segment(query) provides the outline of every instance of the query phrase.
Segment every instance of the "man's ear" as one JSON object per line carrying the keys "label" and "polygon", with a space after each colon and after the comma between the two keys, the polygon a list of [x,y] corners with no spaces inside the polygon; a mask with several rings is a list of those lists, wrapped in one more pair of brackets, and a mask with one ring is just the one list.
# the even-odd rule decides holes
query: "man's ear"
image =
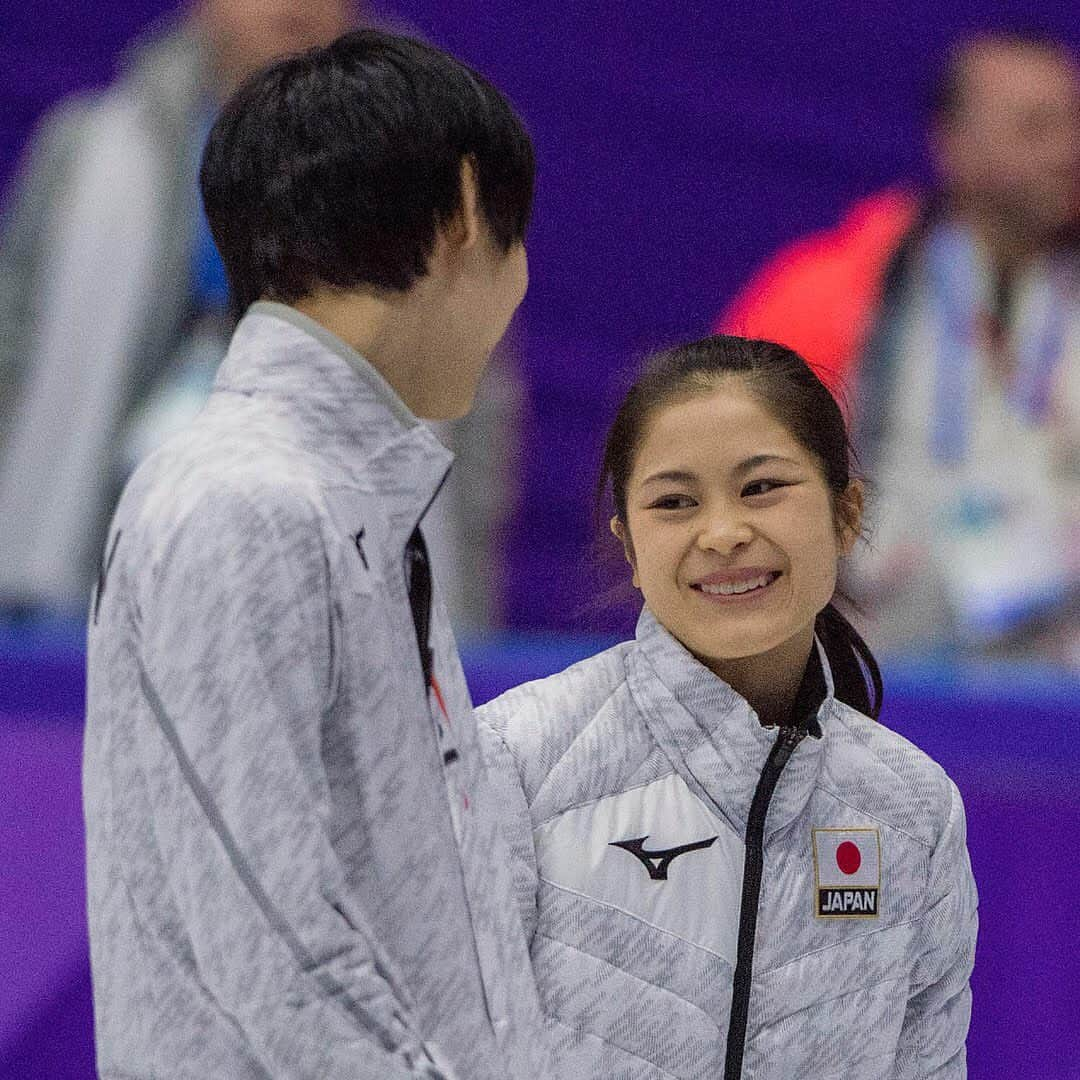
{"label": "man's ear", "polygon": [[462,158],[460,165],[459,187],[460,195],[459,206],[444,227],[443,232],[452,245],[462,251],[477,247],[484,233],[484,222],[481,204],[475,159],[470,155]]}
{"label": "man's ear", "polygon": [[634,587],[640,589],[640,582],[637,569],[636,557],[628,530],[625,525],[617,516],[613,516],[609,523],[611,531],[623,546],[624,557],[633,570],[632,583]]}
{"label": "man's ear", "polygon": [[861,480],[855,479],[850,481],[846,490],[838,499],[836,505],[837,525],[840,553],[846,556],[852,549],[862,533],[862,524],[865,500],[865,486]]}

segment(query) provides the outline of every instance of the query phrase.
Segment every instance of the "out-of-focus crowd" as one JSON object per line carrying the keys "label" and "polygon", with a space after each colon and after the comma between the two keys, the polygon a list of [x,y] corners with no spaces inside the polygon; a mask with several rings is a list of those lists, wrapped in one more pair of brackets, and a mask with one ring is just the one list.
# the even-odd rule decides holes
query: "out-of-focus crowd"
{"label": "out-of-focus crowd", "polygon": [[[1032,34],[994,31],[958,44],[934,85],[927,127],[938,179],[932,191],[892,189],[859,201],[834,229],[798,240],[766,262],[717,321],[717,329],[778,340],[801,352],[841,397],[853,421],[861,469],[871,483],[872,535],[847,570],[846,591],[859,608],[869,643],[886,653],[961,649],[986,655],[1038,658],[1080,669],[1080,79],[1076,59],[1058,41]],[[0,604],[8,615],[80,611],[97,574],[103,538],[116,497],[135,464],[201,408],[234,324],[224,275],[197,198],[197,164],[216,109],[237,83],[274,57],[329,40],[372,15],[348,0],[197,0],[185,15],[132,46],[122,74],[105,92],[62,102],[40,122],[7,198],[0,249]],[[503,535],[515,501],[521,392],[512,331],[469,419],[438,428],[459,461],[429,520],[434,560],[458,628],[473,634],[499,625]]]}

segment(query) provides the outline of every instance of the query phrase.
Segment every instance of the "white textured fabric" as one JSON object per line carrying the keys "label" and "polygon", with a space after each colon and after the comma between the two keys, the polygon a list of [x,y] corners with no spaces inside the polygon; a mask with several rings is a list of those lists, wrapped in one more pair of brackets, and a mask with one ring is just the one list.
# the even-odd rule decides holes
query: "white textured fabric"
{"label": "white textured fabric", "polygon": [[[511,691],[479,710],[481,738],[504,811],[518,897],[541,997],[557,1046],[556,1073],[584,1078],[703,1080],[723,1076],[733,973],[731,902],[741,891],[741,847],[753,793],[777,734],[761,727],[748,705],[673,639],[645,610],[635,638],[552,677]],[[743,1076],[755,1080],[890,1080],[963,1077],[978,904],[965,845],[964,813],[958,792],[939,766],[902,738],[834,699],[830,691],[818,713],[823,738],[805,737],[781,775],[766,818],[764,861]],[[827,829],[860,846],[859,889],[880,873],[872,913],[862,902],[847,915],[816,916],[814,831]],[[716,836],[716,843],[679,854],[670,863],[666,880],[653,880],[646,863],[618,844],[647,835],[646,856]],[[854,867],[853,853],[844,849],[843,865]],[[880,865],[871,866],[880,842]]]}
{"label": "white textured fabric", "polygon": [[538,1003],[467,690],[436,582],[430,641],[441,703],[425,684],[406,580],[406,546],[447,470],[450,456],[361,358],[302,315],[280,305],[256,304],[240,323],[207,407],[193,425],[143,462],[125,491],[111,529],[104,574],[90,618],[84,791],[88,852],[88,898],[99,1074],[105,1079],[193,1077],[370,1080],[456,1075],[462,1080],[547,1077]]}
{"label": "white textured fabric", "polygon": [[[653,927],[708,950],[735,966],[744,848],[741,840],[728,826],[719,824],[676,772],[630,791],[608,796],[565,813],[541,825],[533,835],[544,882],[637,917]],[[643,852],[670,850],[682,844],[711,842],[709,848],[677,854],[665,868],[662,857],[651,856],[654,871],[664,872],[664,878],[653,878],[639,857],[626,850],[614,853],[611,840],[646,839]],[[693,900],[700,895],[712,898],[707,909]]]}

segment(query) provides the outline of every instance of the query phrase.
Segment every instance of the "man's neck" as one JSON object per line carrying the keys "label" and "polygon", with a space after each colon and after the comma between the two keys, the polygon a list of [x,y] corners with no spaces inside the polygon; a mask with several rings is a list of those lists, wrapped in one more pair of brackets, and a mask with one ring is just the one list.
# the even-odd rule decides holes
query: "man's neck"
{"label": "man's neck", "polygon": [[440,419],[445,408],[440,399],[440,381],[432,376],[432,363],[424,330],[427,324],[426,304],[422,288],[415,287],[407,292],[375,291],[344,293],[323,290],[297,301],[293,306],[332,333],[368,361],[390,385],[415,416]]}
{"label": "man's neck", "polygon": [[968,229],[985,255],[991,272],[996,276],[1006,276],[1014,279],[1020,275],[1052,246],[1052,240],[1047,234],[1020,221],[998,213],[969,199],[956,196],[949,200],[949,215]]}

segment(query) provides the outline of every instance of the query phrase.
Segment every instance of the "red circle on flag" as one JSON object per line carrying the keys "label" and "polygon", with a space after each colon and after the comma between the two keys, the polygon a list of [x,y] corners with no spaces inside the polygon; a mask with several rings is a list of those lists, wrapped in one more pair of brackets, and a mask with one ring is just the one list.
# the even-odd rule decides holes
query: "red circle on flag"
{"label": "red circle on flag", "polygon": [[843,841],[836,850],[836,861],[839,868],[845,875],[851,875],[857,872],[861,865],[861,854],[857,845],[850,841]]}

